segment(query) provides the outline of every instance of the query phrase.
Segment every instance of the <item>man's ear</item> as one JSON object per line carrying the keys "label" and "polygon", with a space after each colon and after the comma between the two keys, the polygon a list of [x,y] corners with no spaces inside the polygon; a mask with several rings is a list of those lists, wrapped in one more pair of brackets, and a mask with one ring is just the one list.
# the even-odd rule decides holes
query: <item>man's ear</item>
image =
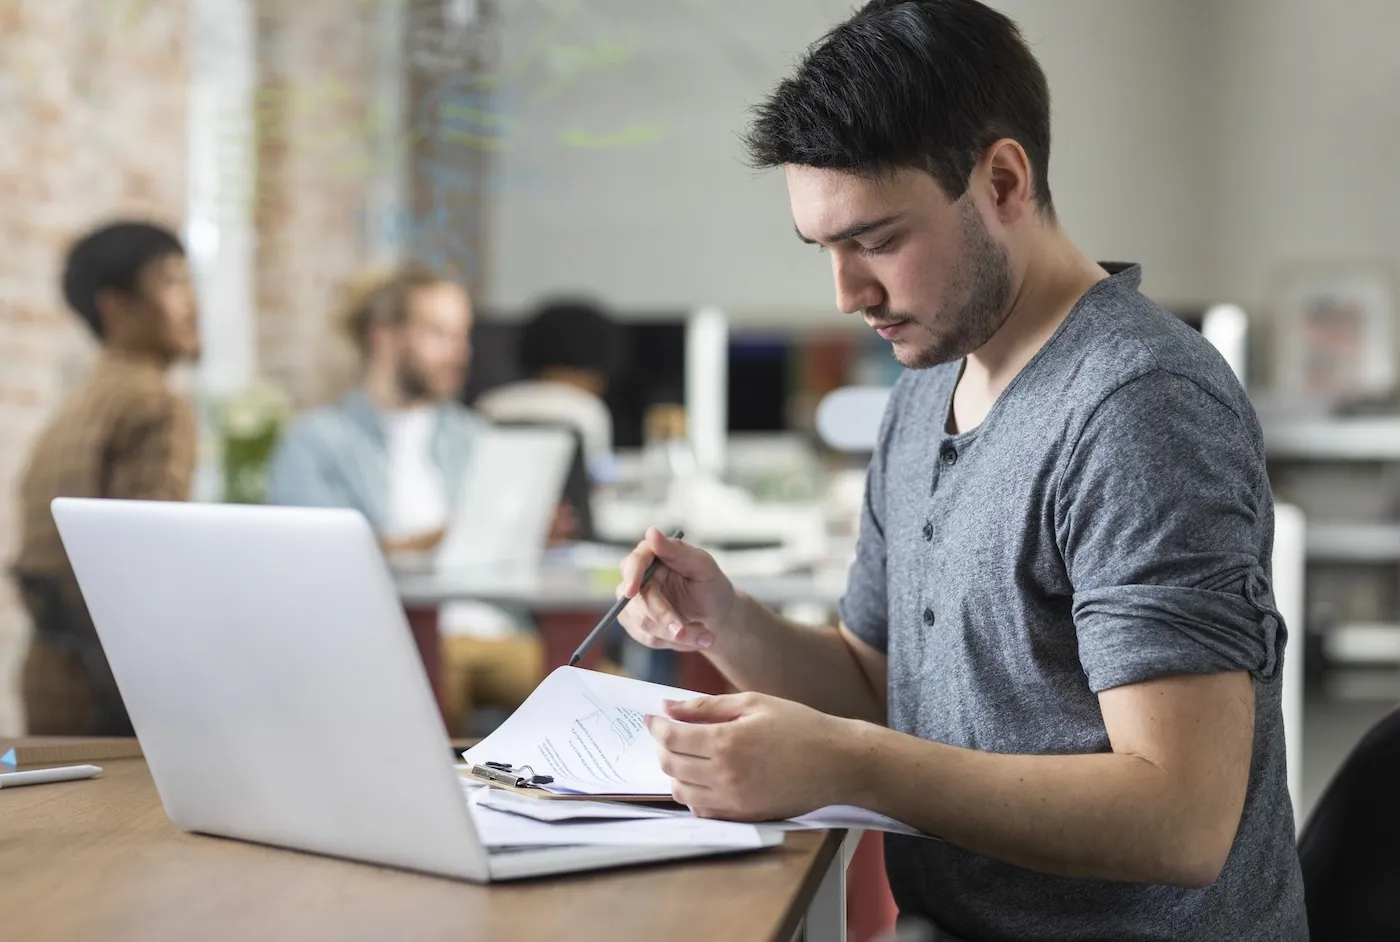
{"label": "man's ear", "polygon": [[122,333],[126,327],[131,313],[131,299],[126,293],[114,288],[100,288],[94,296],[94,306],[101,324],[103,336],[108,337]]}
{"label": "man's ear", "polygon": [[1013,223],[1033,210],[1033,175],[1027,154],[1017,141],[1010,138],[998,140],[985,152],[982,163],[986,169],[986,176],[998,218],[1005,224]]}

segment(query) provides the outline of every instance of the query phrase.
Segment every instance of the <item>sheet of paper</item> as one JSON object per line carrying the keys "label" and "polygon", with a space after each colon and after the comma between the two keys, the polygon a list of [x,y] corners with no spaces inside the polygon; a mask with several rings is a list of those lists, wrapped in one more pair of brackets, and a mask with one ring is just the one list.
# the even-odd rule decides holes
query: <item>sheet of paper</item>
{"label": "sheet of paper", "polygon": [[[550,790],[583,794],[617,794],[670,795],[671,783],[658,762],[657,748],[643,722],[644,715],[660,713],[665,699],[683,700],[700,695],[694,692],[576,668],[557,668],[497,730],[463,755],[468,764],[491,761],[530,766],[533,773],[554,776]],[[594,802],[552,802],[523,797],[498,789],[489,789],[491,798],[476,797],[474,806],[556,828],[560,824],[592,828],[595,824],[571,824],[590,812],[613,823],[636,822],[638,829],[661,819],[697,820],[685,812],[634,805]],[[864,829],[927,837],[898,821],[858,807],[829,806],[775,825],[787,829]],[[569,843],[556,834],[550,843]]]}
{"label": "sheet of paper", "polygon": [[484,806],[480,799],[491,790],[479,789],[471,797],[471,810],[480,838],[487,847],[577,845],[649,846],[696,846],[734,848],[755,848],[763,846],[762,832],[753,825],[703,819],[682,815],[660,818],[582,822],[548,822]]}
{"label": "sheet of paper", "polygon": [[577,668],[557,668],[500,727],[463,755],[469,763],[502,762],[517,767],[528,765],[534,773],[555,778],[549,790],[587,794],[670,795],[671,784],[658,762],[655,743],[644,726],[644,715],[660,713],[664,699],[689,699],[698,693]]}
{"label": "sheet of paper", "polygon": [[485,788],[477,799],[479,806],[503,812],[512,813],[544,822],[601,820],[640,820],[690,816],[688,809],[658,808],[649,804],[589,801],[555,801],[534,799],[496,788]]}
{"label": "sheet of paper", "polygon": [[[503,790],[469,785],[472,790],[481,789],[476,801],[481,807],[526,817],[541,822],[559,822],[601,820],[641,820],[691,816],[687,809],[660,808],[645,804],[616,802],[570,801],[565,802],[534,799]],[[930,837],[897,820],[855,806],[831,805],[795,818],[773,822],[764,822],[764,826],[790,830],[856,829],[881,831],[921,837]]]}
{"label": "sheet of paper", "polygon": [[851,829],[876,830],[913,836],[928,837],[917,830],[892,818],[858,807],[842,805],[831,805],[816,810],[808,814],[777,823],[778,827],[795,830]]}

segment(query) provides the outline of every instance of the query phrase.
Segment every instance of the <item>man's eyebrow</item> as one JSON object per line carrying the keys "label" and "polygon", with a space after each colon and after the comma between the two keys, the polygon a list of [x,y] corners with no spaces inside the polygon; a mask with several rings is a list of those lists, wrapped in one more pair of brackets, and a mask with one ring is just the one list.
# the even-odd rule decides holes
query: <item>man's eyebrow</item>
{"label": "man's eyebrow", "polygon": [[800,240],[809,244],[833,244],[856,238],[897,221],[903,217],[904,213],[898,212],[873,220],[857,223],[829,236],[820,240],[810,238],[806,236],[795,226],[795,232]]}

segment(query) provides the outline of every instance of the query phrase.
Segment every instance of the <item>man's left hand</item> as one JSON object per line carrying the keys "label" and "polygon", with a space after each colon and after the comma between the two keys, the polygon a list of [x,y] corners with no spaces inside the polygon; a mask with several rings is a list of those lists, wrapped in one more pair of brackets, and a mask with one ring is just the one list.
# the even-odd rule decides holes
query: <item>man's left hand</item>
{"label": "man's left hand", "polygon": [[761,694],[745,693],[666,702],[666,716],[647,716],[647,726],[658,745],[662,769],[672,778],[675,801],[688,806],[696,816],[751,821],[783,819],[839,802],[837,781],[841,778],[842,747],[850,743],[852,721],[824,714],[798,703]]}

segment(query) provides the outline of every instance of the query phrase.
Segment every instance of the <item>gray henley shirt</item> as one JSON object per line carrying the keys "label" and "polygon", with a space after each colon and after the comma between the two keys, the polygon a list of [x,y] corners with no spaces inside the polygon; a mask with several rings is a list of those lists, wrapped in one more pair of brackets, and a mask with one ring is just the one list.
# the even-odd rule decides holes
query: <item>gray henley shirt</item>
{"label": "gray henley shirt", "polygon": [[960,362],[903,374],[892,394],[870,467],[857,557],[840,614],[855,634],[888,656],[889,725],[924,739],[983,751],[1020,754],[1079,754],[1111,751],[1096,695],[1107,689],[1169,675],[1245,670],[1253,676],[1256,713],[1248,792],[1234,845],[1219,880],[1203,889],[1065,878],[1024,869],[943,842],[886,835],[886,865],[898,906],[965,940],[1231,940],[1306,940],[1307,930],[1286,771],[1280,697],[1285,628],[1275,608],[1270,579],[1273,527],[1272,498],[1256,415],[1228,365],[1200,335],[1140,294],[1138,266],[1106,265],[1112,276],[1089,289],[1046,345],[1005,389],[980,427],[954,436],[945,431]]}

